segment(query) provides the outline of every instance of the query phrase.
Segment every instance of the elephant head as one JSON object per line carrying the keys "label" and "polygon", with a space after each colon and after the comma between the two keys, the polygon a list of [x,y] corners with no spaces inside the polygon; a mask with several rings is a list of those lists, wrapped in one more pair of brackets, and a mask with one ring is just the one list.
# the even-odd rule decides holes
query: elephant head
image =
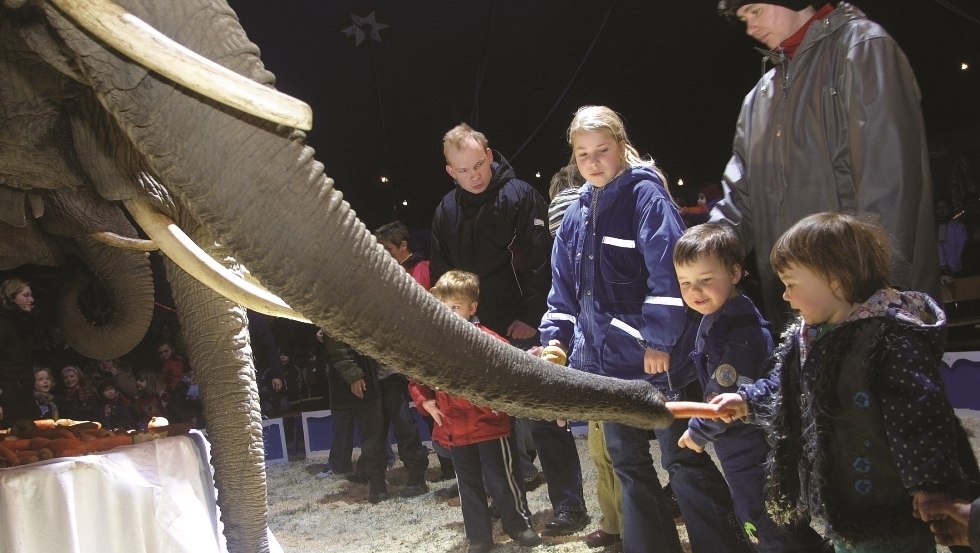
{"label": "elephant head", "polygon": [[[429,296],[378,244],[353,213],[304,142],[302,104],[271,96],[273,81],[230,7],[223,0],[185,0],[179,3],[126,0],[110,6],[110,13],[90,17],[75,10],[94,2],[3,0],[0,18],[0,180],[8,193],[37,196],[46,207],[58,197],[93,199],[107,211],[123,217],[123,204],[140,222],[165,214],[222,265],[242,275],[244,269],[297,313],[324,328],[326,332],[414,378],[520,416],[543,418],[593,418],[649,427],[669,422],[661,397],[649,384],[619,381],[568,371],[487,337]],[[201,387],[223,520],[230,551],[266,551],[265,489],[260,416],[242,308],[189,277],[185,271],[170,263],[167,269]],[[17,231],[57,252],[41,225],[48,211]],[[160,63],[149,52],[160,49],[164,36],[192,51]],[[115,23],[155,35],[152,46],[129,47],[138,37],[122,36]],[[85,235],[102,232],[136,236],[99,219],[85,219]],[[189,76],[173,68],[200,58],[213,61]],[[168,258],[177,259],[181,254],[167,250]]]}

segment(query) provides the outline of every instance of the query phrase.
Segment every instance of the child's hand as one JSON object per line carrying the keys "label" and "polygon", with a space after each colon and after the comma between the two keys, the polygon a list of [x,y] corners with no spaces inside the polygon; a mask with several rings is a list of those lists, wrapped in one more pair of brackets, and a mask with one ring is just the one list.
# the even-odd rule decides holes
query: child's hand
{"label": "child's hand", "polygon": [[644,373],[651,374],[664,373],[669,370],[669,362],[670,354],[662,351],[651,348],[646,348],[644,355]]}
{"label": "child's hand", "polygon": [[748,407],[742,396],[736,393],[722,393],[711,399],[709,403],[717,406],[718,411],[728,411],[729,415],[721,418],[725,423],[731,423],[749,415]]}
{"label": "child's hand", "polygon": [[443,426],[443,413],[438,409],[437,403],[435,399],[428,399],[430,400],[425,400],[422,404],[423,409],[432,417],[435,424],[439,426]]}
{"label": "child's hand", "polygon": [[679,438],[677,445],[681,448],[687,448],[699,453],[703,452],[704,448],[696,443],[690,436],[690,430],[685,430],[684,434]]}
{"label": "child's hand", "polygon": [[924,513],[923,508],[926,505],[950,501],[950,497],[946,494],[926,492],[916,492],[911,495],[913,495],[913,516],[927,522],[930,521],[930,517]]}
{"label": "child's hand", "polygon": [[946,546],[962,545],[969,546],[968,526],[970,517],[971,503],[962,500],[918,502],[918,494],[916,494],[917,517],[930,522],[930,529],[933,533],[937,543]]}
{"label": "child's hand", "polygon": [[[541,357],[543,352],[545,348],[539,345],[531,348],[527,350],[528,353],[536,357]],[[560,341],[556,340],[550,340],[548,344],[549,347],[554,346],[559,348],[563,351],[567,351]]]}

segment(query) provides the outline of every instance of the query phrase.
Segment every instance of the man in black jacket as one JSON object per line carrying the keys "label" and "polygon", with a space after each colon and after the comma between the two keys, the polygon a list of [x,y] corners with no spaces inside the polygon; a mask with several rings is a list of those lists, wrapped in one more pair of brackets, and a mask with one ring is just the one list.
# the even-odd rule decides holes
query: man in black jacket
{"label": "man in black jacket", "polygon": [[[510,164],[498,152],[496,160],[483,134],[462,123],[445,134],[443,144],[447,172],[455,181],[455,188],[445,196],[436,210],[433,220],[430,270],[432,283],[451,268],[473,272],[480,277],[479,319],[481,323],[500,335],[506,336],[516,348],[528,349],[538,344],[537,328],[546,309],[546,302],[551,283],[550,257],[552,241],[547,224],[547,202],[527,183],[517,178]],[[553,421],[531,421],[533,440],[540,457],[555,515],[544,530],[545,535],[565,535],[581,529],[588,521],[582,489],[581,467],[573,438],[567,425],[560,427]],[[522,468],[528,469],[529,462],[522,462]]]}

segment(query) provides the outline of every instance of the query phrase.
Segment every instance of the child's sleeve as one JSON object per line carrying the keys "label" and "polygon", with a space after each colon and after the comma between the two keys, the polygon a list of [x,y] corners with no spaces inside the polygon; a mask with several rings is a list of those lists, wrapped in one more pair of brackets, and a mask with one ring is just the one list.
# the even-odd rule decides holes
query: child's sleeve
{"label": "child's sleeve", "polygon": [[644,326],[639,330],[647,346],[670,354],[684,327],[685,309],[670,253],[685,228],[673,204],[659,196],[649,200],[639,213],[636,242],[641,246],[648,276],[647,281],[648,295],[642,306]]}
{"label": "child's sleeve", "polygon": [[893,450],[896,466],[906,488],[911,492],[925,491],[950,493],[962,490],[964,485],[956,451],[957,423],[954,412],[946,396],[936,362],[927,344],[917,336],[900,335],[893,338],[883,360],[879,397],[886,434]]}
{"label": "child's sleeve", "polygon": [[345,343],[331,337],[325,335],[324,340],[324,345],[326,356],[332,370],[336,370],[343,380],[349,385],[365,377],[364,371],[359,364],[352,348]]}
{"label": "child's sleeve", "polygon": [[[746,324],[713,329],[712,336],[721,335],[723,342],[718,349],[709,349],[711,356],[715,358],[709,360],[707,380],[704,391],[705,400],[709,400],[717,395],[724,393],[738,393],[742,386],[756,386],[757,380],[766,373],[766,361],[771,354],[772,345],[765,332],[758,324]],[[719,419],[705,419],[695,418],[688,422],[693,440],[700,445],[713,441],[723,433],[739,424],[727,424]],[[764,385],[760,385],[757,391],[762,394]]]}
{"label": "child's sleeve", "polygon": [[552,340],[557,340],[567,348],[570,347],[574,329],[579,311],[579,306],[575,291],[574,269],[568,243],[560,228],[553,245],[551,260],[552,266],[552,286],[547,299],[547,310],[542,319],[539,327],[542,345],[546,345]]}

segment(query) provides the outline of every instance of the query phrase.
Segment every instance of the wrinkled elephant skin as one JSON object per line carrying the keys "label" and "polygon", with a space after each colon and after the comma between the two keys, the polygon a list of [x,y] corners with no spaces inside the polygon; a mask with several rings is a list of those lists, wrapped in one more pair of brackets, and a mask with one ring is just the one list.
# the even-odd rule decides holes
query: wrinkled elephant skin
{"label": "wrinkled elephant skin", "polygon": [[[670,420],[659,394],[647,383],[631,383],[590,376],[558,367],[489,338],[436,302],[378,245],[334,188],[299,131],[276,125],[216,103],[139,66],[93,38],[50,4],[15,7],[0,8],[0,176],[8,189],[29,190],[43,197],[62,186],[95,190],[107,203],[125,199],[149,200],[173,218],[196,229],[194,237],[212,248],[230,266],[239,261],[270,290],[329,333],[419,380],[514,414],[542,418],[602,418],[650,428]],[[184,328],[191,328],[188,347],[202,376],[201,389],[212,442],[216,482],[230,550],[235,553],[267,550],[261,420],[240,309],[183,278],[179,269],[167,266]],[[222,1],[141,2],[129,0],[118,4],[173,40],[241,75],[271,86],[272,80],[230,8]],[[211,336],[222,343],[202,342],[200,336]],[[78,151],[98,151],[81,157]]]}

